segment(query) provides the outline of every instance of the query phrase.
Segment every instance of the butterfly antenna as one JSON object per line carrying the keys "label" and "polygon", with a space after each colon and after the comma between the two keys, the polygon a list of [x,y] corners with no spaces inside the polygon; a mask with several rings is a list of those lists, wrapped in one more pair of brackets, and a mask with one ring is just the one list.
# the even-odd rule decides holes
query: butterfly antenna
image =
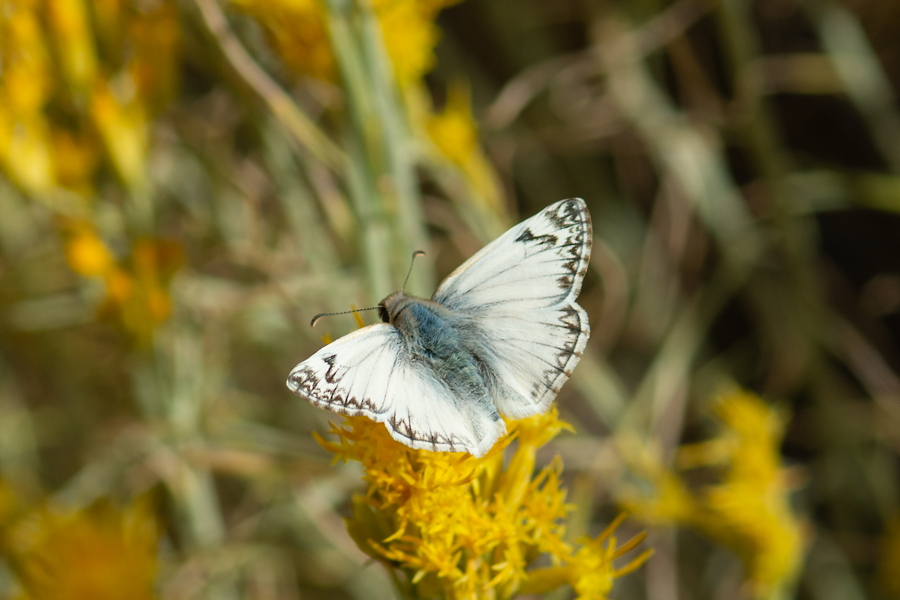
{"label": "butterfly antenna", "polygon": [[[382,308],[382,304],[377,306],[360,309],[354,309],[349,311],[345,311],[332,313],[320,313],[314,316],[311,322],[311,327],[314,327],[320,318],[328,316],[335,316]],[[425,251],[417,250],[413,252],[409,270],[401,290],[403,292],[410,276],[415,258],[419,256],[425,256]]]}
{"label": "butterfly antenna", "polygon": [[411,274],[415,258],[419,256],[425,256],[426,254],[425,252],[420,250],[415,250],[412,255],[410,267],[403,285],[401,289],[401,293],[403,292]]}
{"label": "butterfly antenna", "polygon": [[341,315],[360,312],[361,311],[372,310],[376,309],[381,308],[381,304],[377,306],[360,309],[355,309],[348,311],[339,312],[331,313],[320,313],[314,316],[310,323],[311,327],[315,327],[318,320],[323,317]]}

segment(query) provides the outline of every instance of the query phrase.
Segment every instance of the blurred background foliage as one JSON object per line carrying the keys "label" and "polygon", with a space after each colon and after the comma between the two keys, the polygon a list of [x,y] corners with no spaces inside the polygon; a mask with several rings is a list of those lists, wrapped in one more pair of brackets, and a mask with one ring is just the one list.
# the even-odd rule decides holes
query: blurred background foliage
{"label": "blurred background foliage", "polygon": [[414,248],[429,251],[412,275],[408,291],[428,297],[441,277],[510,225],[562,197],[583,196],[594,216],[594,253],[580,302],[590,314],[593,333],[586,355],[558,399],[561,415],[575,426],[536,454],[539,467],[561,455],[572,513],[566,536],[598,535],[625,508],[624,539],[646,529],[655,554],[640,571],[617,580],[610,598],[796,598],[826,600],[900,597],[900,104],[900,4],[889,0],[265,0],[0,0],[0,597],[41,599],[168,598],[392,598],[397,594],[386,572],[355,545],[343,524],[362,470],[338,463],[310,436],[336,418],[290,396],[283,383],[291,367],[321,346],[320,333],[345,334],[355,327],[349,315],[308,327],[314,313],[372,305],[399,286]]}

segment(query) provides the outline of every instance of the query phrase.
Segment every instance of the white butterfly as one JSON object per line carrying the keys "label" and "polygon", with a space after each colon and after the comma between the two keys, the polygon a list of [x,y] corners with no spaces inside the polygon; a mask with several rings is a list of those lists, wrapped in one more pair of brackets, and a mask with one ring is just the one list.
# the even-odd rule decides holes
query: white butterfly
{"label": "white butterfly", "polygon": [[507,431],[500,414],[516,420],[546,411],[580,359],[590,334],[587,314],[576,302],[591,254],[592,232],[590,216],[583,200],[576,198],[559,201],[507,231],[465,262],[443,281],[430,301],[395,292],[378,304],[383,323],[368,326],[330,343],[293,369],[286,383],[290,390],[316,406],[347,415],[363,415],[385,424],[393,438],[413,448],[437,451],[466,451],[480,458]]}

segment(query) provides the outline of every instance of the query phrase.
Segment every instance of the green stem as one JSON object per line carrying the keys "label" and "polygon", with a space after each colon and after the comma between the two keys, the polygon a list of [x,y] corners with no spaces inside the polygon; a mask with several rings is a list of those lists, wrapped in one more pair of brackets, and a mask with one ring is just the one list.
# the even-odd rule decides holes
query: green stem
{"label": "green stem", "polygon": [[[410,137],[397,91],[392,66],[386,52],[376,16],[369,7],[360,2],[328,0],[328,24],[333,48],[344,82],[357,150],[351,162],[357,166],[357,171],[348,175],[349,188],[360,223],[372,297],[379,298],[392,288],[389,268],[398,280],[406,270],[413,250],[423,248],[426,238]],[[432,288],[430,269],[419,264],[411,279],[410,291],[421,293]]]}

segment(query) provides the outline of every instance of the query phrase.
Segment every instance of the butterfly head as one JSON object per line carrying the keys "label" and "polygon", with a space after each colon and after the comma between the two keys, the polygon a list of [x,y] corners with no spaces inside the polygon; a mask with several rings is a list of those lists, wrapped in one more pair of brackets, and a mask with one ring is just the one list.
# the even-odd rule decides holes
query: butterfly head
{"label": "butterfly head", "polygon": [[379,304],[379,315],[384,323],[396,324],[395,320],[402,310],[408,306],[413,299],[402,292],[398,291],[393,293],[382,300]]}

